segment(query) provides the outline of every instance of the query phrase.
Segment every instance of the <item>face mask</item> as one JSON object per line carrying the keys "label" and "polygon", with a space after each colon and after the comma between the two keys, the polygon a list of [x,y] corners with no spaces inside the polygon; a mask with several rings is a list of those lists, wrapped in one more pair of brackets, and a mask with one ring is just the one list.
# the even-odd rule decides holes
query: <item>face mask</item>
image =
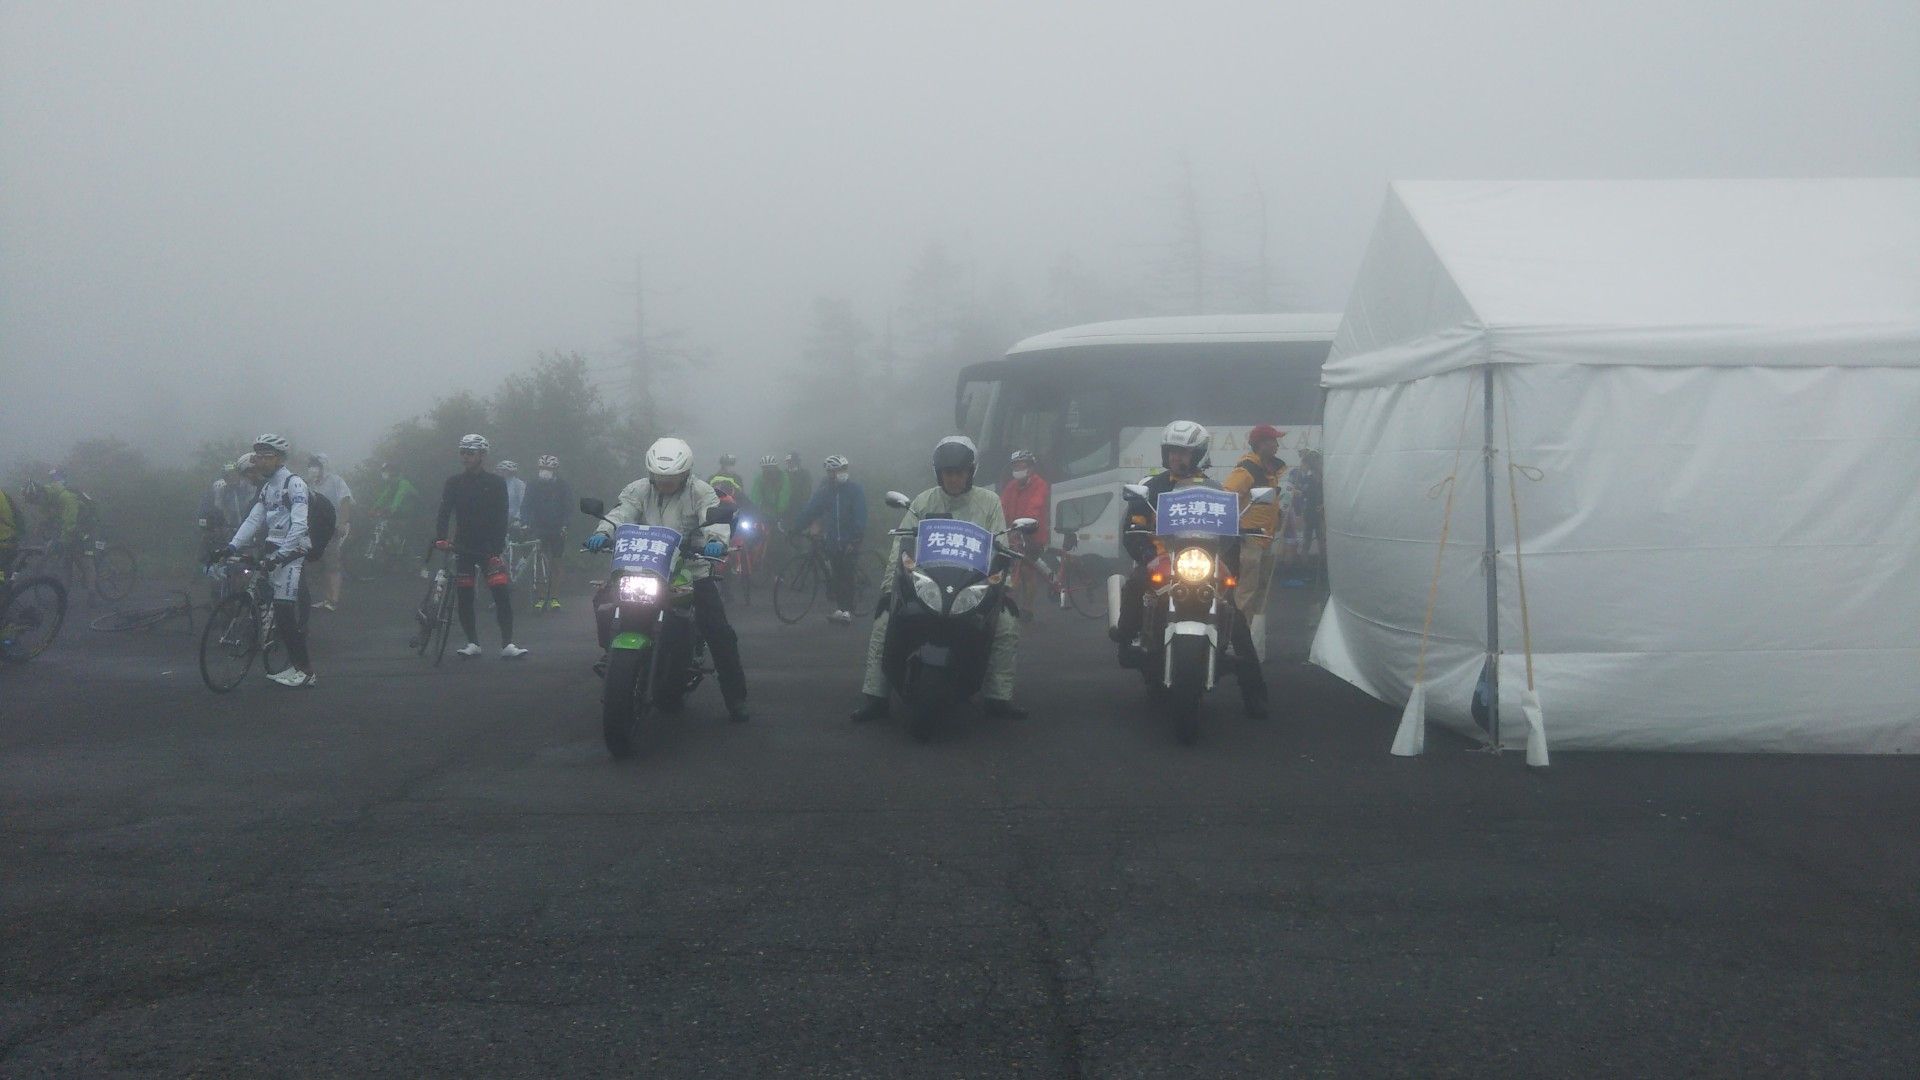
{"label": "face mask", "polygon": [[544,480],[549,480],[553,478],[553,474],[552,470],[543,469],[538,471],[538,477]]}
{"label": "face mask", "polygon": [[1029,470],[1023,469],[1014,469],[1011,474],[1014,479],[1018,481],[1023,481],[1027,479],[1030,474]]}
{"label": "face mask", "polygon": [[836,483],[846,483],[849,479],[849,474],[845,472],[838,472],[834,474],[834,479]]}

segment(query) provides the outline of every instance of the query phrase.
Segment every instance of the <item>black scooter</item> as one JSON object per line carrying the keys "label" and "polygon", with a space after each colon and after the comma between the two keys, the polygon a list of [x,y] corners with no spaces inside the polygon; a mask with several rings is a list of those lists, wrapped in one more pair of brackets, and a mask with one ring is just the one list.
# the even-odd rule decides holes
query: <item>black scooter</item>
{"label": "black scooter", "polygon": [[[976,695],[984,681],[995,623],[1002,606],[1013,607],[1005,592],[1008,566],[1020,555],[1000,541],[1009,533],[1031,533],[1039,527],[1037,521],[1022,517],[996,536],[973,524],[931,514],[912,528],[897,528],[889,534],[908,541],[896,566],[882,664],[889,686],[906,707],[909,731],[916,741],[928,741],[939,731],[950,709]],[[912,502],[904,493],[889,491],[887,505],[907,510]]]}
{"label": "black scooter", "polygon": [[[682,537],[672,529],[615,525],[614,568],[596,592],[593,603],[601,648],[608,651],[603,663],[603,739],[612,758],[631,759],[656,714],[678,712],[687,697],[713,671],[694,621],[692,579],[689,571],[695,559],[722,565],[726,559],[701,555],[702,535]],[[580,512],[610,524],[602,500],[584,497],[579,504]],[[728,524],[734,511],[722,505],[708,510],[704,525]]]}

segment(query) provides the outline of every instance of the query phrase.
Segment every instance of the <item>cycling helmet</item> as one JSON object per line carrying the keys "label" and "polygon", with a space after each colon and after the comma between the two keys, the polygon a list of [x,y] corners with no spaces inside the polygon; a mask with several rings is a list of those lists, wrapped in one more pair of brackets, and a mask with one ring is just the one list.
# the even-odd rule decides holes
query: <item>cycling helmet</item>
{"label": "cycling helmet", "polygon": [[327,467],[330,463],[330,458],[326,453],[315,453],[309,455],[307,460],[309,466],[314,466]]}
{"label": "cycling helmet", "polygon": [[968,477],[968,487],[971,488],[977,464],[977,450],[971,439],[962,435],[950,435],[939,441],[934,449],[933,461],[936,483],[942,470],[956,468],[966,468]]}
{"label": "cycling helmet", "polygon": [[724,496],[730,496],[736,494],[739,490],[736,484],[729,478],[721,477],[714,482],[713,486],[717,494]]}
{"label": "cycling helmet", "polygon": [[65,479],[63,470],[57,467],[50,469],[47,475],[48,482],[64,484]]}
{"label": "cycling helmet", "polygon": [[490,442],[483,436],[476,433],[470,433],[460,439],[458,448],[463,452],[470,451],[485,454],[490,450]]}
{"label": "cycling helmet", "polygon": [[1030,465],[1037,463],[1036,455],[1032,451],[1026,450],[1016,450],[1010,456],[1010,462],[1015,464],[1024,462]]}
{"label": "cycling helmet", "polygon": [[823,467],[828,473],[847,469],[851,466],[848,458],[843,455],[835,454],[826,458],[823,463]]}
{"label": "cycling helmet", "polygon": [[1167,467],[1168,451],[1174,448],[1185,448],[1195,451],[1193,469],[1198,472],[1206,467],[1208,450],[1210,443],[1210,432],[1198,422],[1178,420],[1169,424],[1163,431],[1161,442],[1163,468]]}
{"label": "cycling helmet", "polygon": [[789,465],[799,465],[801,461],[801,454],[797,451],[791,451],[786,455],[785,462]]}
{"label": "cycling helmet", "polygon": [[557,469],[559,466],[559,459],[554,455],[550,454],[540,455],[537,461],[537,467],[545,469]]}
{"label": "cycling helmet", "polygon": [[254,468],[254,460],[252,454],[242,454],[235,462],[233,467],[236,471],[244,474]]}
{"label": "cycling helmet", "polygon": [[719,466],[723,469],[728,469],[732,468],[737,464],[737,460],[736,456],[730,453],[723,453],[719,459]]}
{"label": "cycling helmet", "polygon": [[517,473],[518,469],[517,463],[509,459],[503,459],[495,465],[496,471],[504,473]]}
{"label": "cycling helmet", "polygon": [[23,497],[30,502],[39,502],[45,497],[45,489],[39,481],[29,480],[23,484],[22,491]]}
{"label": "cycling helmet", "polygon": [[283,436],[272,433],[265,433],[255,440],[253,447],[254,451],[267,450],[285,456],[289,453],[291,446],[290,440]]}
{"label": "cycling helmet", "polygon": [[780,464],[780,459],[775,455],[771,454],[767,454],[760,457],[759,464],[761,468],[778,468]]}
{"label": "cycling helmet", "polygon": [[683,439],[668,437],[656,440],[649,448],[645,456],[645,464],[650,475],[663,477],[685,475],[691,471],[693,458],[690,446]]}

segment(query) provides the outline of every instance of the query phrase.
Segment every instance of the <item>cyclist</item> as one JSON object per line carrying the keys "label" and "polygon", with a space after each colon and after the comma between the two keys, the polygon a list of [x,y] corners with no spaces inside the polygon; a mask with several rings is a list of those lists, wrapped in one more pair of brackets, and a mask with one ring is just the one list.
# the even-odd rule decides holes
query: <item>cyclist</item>
{"label": "cyclist", "polygon": [[223,467],[222,475],[214,480],[202,494],[197,513],[197,521],[202,536],[201,553],[203,559],[210,562],[214,554],[223,548],[226,540],[238,526],[240,518],[229,514],[227,489],[236,479],[238,475],[233,464],[229,463]]}
{"label": "cyclist", "polygon": [[49,472],[46,483],[30,488],[30,498],[47,509],[47,520],[43,526],[44,538],[49,543],[50,553],[70,557],[80,538],[82,505],[80,494],[66,486],[62,470],[54,469]]}
{"label": "cyclist", "polygon": [[829,569],[829,594],[835,608],[828,615],[828,620],[844,625],[851,625],[855,574],[858,554],[868,525],[868,510],[862,486],[850,479],[850,462],[846,456],[836,454],[824,459],[824,481],[794,520],[794,530],[812,531],[821,537]]}
{"label": "cyclist", "polygon": [[1261,423],[1248,432],[1248,451],[1227,475],[1221,486],[1238,495],[1244,526],[1261,531],[1265,535],[1250,537],[1242,544],[1234,602],[1248,623],[1255,651],[1264,652],[1265,613],[1282,534],[1283,514],[1280,504],[1250,505],[1250,492],[1257,487],[1279,487],[1289,467],[1279,456],[1279,443],[1285,432],[1270,424]]}
{"label": "cyclist", "polygon": [[749,488],[752,502],[773,520],[784,522],[788,520],[794,507],[792,503],[793,483],[790,475],[782,470],[778,457],[770,454],[761,456],[759,463],[760,470]]}
{"label": "cyclist", "polygon": [[290,661],[289,667],[266,677],[286,687],[311,687],[317,682],[309,653],[303,609],[307,593],[303,577],[305,556],[310,547],[308,532],[309,491],[305,481],[285,468],[291,441],[283,436],[267,432],[254,442],[251,466],[264,479],[246,517],[218,557],[232,556],[262,535],[272,549],[261,563],[272,585],[275,620]]}
{"label": "cyclist", "polygon": [[[902,528],[912,528],[930,514],[972,523],[997,535],[1007,527],[1000,501],[991,490],[974,486],[977,457],[975,446],[967,436],[951,435],[938,441],[931,460],[937,484],[914,498],[902,520]],[[983,687],[983,707],[986,715],[1019,719],[1029,714],[1012,702],[1019,625],[1003,607],[995,623]],[[889,691],[882,666],[890,606],[883,602],[870,637],[863,689],[863,701],[850,718],[858,723],[887,716]],[[883,600],[890,596],[904,541],[896,537],[891,549],[883,588]]]}
{"label": "cyclist", "polygon": [[814,493],[814,482],[810,472],[804,467],[799,451],[791,451],[786,455],[784,465],[790,482],[789,499],[789,513],[796,515],[810,502]]}
{"label": "cyclist", "polygon": [[515,460],[503,459],[495,465],[495,470],[503,479],[506,486],[508,505],[508,521],[510,526],[519,526],[524,524],[522,514],[526,482],[518,476],[519,468]]}
{"label": "cyclist", "polygon": [[[1008,522],[1030,517],[1039,522],[1039,528],[1031,534],[1011,534],[1008,538],[1009,546],[1027,556],[1037,556],[1047,548],[1049,535],[1050,484],[1039,472],[1035,454],[1029,450],[1015,450],[1011,456],[1009,471],[1001,486],[1000,499],[1004,516]],[[1015,564],[1018,605],[1023,618],[1031,620],[1034,614],[1033,599],[1037,583],[1037,571],[1033,564],[1023,561]]]}
{"label": "cyclist", "polygon": [[[658,439],[647,451],[645,458],[648,475],[627,485],[606,518],[586,540],[587,550],[599,552],[611,546],[615,524],[630,523],[668,527],[685,537],[704,536],[702,555],[717,559],[727,555],[730,531],[726,525],[705,525],[706,513],[721,503],[712,485],[691,475],[693,456],[690,446],[678,437]],[[730,720],[742,722],[750,718],[746,706],[747,690],[737,637],[727,618],[724,603],[712,575],[712,563],[694,559],[686,570],[692,582],[695,627],[708,644]]]}
{"label": "cyclist", "polygon": [[[458,447],[464,470],[446,480],[437,516],[434,549],[455,552],[455,584],[459,618],[468,642],[456,653],[469,658],[480,656],[475,611],[476,577],[484,572],[491,593],[502,642],[501,659],[516,659],[529,651],[514,644],[509,574],[503,557],[508,523],[507,488],[501,477],[486,470],[485,461],[490,443],[482,436],[473,432],[462,437]],[[454,540],[448,539],[450,521],[458,521]]]}
{"label": "cyclist", "polygon": [[4,490],[0,490],[0,579],[4,578],[13,568],[17,560],[20,541],[27,532],[23,507],[12,499]]}
{"label": "cyclist", "polygon": [[[569,483],[558,473],[560,462],[556,455],[546,454],[538,457],[536,478],[528,484],[522,507],[525,522],[539,540],[548,560],[550,592],[559,577],[566,525],[575,511],[574,493]],[[558,610],[561,604],[555,596],[535,597],[534,610]]]}
{"label": "cyclist", "polygon": [[421,498],[416,487],[406,478],[396,472],[390,462],[383,462],[380,467],[381,485],[370,511],[371,517],[388,520],[388,528],[403,536],[410,531],[413,520],[421,505]]}
{"label": "cyclist", "polygon": [[[350,514],[354,501],[352,490],[343,477],[330,469],[328,454],[315,453],[308,456],[305,478],[310,489],[323,495],[333,504],[336,516],[336,529],[332,543],[336,550],[343,550],[350,533]],[[343,575],[341,557],[337,555],[332,559],[322,559],[316,565],[324,595],[314,606],[327,611],[335,611],[340,601]]]}
{"label": "cyclist", "polygon": [[723,453],[719,459],[719,470],[707,481],[711,485],[716,485],[723,480],[730,481],[736,490],[742,492],[746,491],[746,484],[738,475],[738,466],[737,457],[730,453]]}
{"label": "cyclist", "polygon": [[[1122,545],[1136,563],[1123,588],[1117,626],[1110,634],[1118,645],[1121,666],[1138,667],[1142,657],[1137,641],[1144,619],[1143,605],[1149,564],[1166,549],[1152,534],[1154,522],[1150,509],[1144,513],[1130,509]],[[1178,488],[1194,486],[1219,487],[1206,473],[1211,433],[1196,421],[1176,420],[1163,430],[1161,444],[1163,469],[1144,480],[1150,508],[1157,495]],[[1231,639],[1246,715],[1258,719],[1267,715],[1267,693],[1258,656],[1252,644],[1247,623],[1235,607]],[[1239,553],[1235,544],[1222,553],[1237,578]]]}

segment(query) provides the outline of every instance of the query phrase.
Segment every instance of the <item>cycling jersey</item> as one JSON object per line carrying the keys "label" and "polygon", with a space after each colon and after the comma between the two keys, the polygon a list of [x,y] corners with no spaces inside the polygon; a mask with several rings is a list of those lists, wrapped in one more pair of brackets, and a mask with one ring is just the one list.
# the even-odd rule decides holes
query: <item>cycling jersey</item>
{"label": "cycling jersey", "polygon": [[251,543],[264,531],[266,539],[278,555],[299,557],[311,548],[308,533],[309,494],[306,482],[282,465],[262,485],[245,518],[229,542],[234,548],[242,548]]}
{"label": "cycling jersey", "polygon": [[454,546],[459,553],[469,555],[498,555],[505,550],[508,521],[508,492],[504,480],[494,472],[462,472],[449,477],[445,484],[436,524],[436,540],[448,539],[450,520],[458,520]]}
{"label": "cycling jersey", "polygon": [[418,501],[418,489],[405,478],[396,476],[384,481],[374,504],[374,511],[396,516],[401,516],[411,511]]}

